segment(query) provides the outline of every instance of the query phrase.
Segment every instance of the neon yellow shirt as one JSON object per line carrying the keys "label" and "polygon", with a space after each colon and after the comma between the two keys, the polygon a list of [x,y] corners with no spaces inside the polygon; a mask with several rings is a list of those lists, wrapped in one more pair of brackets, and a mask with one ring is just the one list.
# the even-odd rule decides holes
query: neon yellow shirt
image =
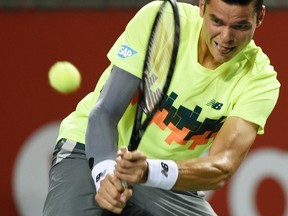
{"label": "neon yellow shirt", "polygon": [[[258,134],[263,134],[266,121],[277,101],[280,85],[276,77],[277,75],[268,58],[253,41],[241,52],[232,59],[213,70],[205,68],[197,62],[198,56],[197,52],[198,40],[203,21],[200,15],[198,7],[183,3],[179,3],[179,8],[181,24],[181,36],[177,62],[174,74],[163,110],[157,113],[145,133],[138,149],[146,154],[148,158],[174,159],[174,160],[200,157],[210,146],[226,118],[230,116],[237,116],[259,125]],[[111,65],[115,65],[141,78],[144,57],[146,50],[147,39],[159,2],[155,1],[143,7],[128,24],[125,30],[108,53],[111,64],[104,73],[98,83],[95,90],[78,103],[77,109],[62,122],[59,137],[70,139],[83,143],[85,142],[85,130],[87,126],[87,118],[99,95],[100,90],[107,79],[111,70]],[[135,107],[132,102],[118,124],[119,140],[119,146],[128,145],[134,120]]]}

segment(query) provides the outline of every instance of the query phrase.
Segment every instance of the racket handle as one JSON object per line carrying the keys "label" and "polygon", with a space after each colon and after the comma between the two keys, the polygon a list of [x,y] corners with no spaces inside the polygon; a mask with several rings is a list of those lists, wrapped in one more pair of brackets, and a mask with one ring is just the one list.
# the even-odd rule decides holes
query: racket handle
{"label": "racket handle", "polygon": [[[117,159],[121,159],[123,153],[129,150],[126,148],[122,148],[124,149],[119,149],[117,153]],[[122,180],[121,179],[121,183],[124,189],[126,189],[128,186],[127,182]]]}
{"label": "racket handle", "polygon": [[128,188],[128,185],[126,181],[121,181],[121,183],[124,189]]}

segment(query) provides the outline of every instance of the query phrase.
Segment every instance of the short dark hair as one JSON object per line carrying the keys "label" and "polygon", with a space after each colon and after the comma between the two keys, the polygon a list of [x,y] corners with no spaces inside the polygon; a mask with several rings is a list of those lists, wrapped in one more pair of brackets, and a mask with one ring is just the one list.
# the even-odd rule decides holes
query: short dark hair
{"label": "short dark hair", "polygon": [[[263,4],[263,0],[220,0],[228,4],[240,5],[244,6],[248,5],[253,2],[254,2],[254,6],[255,12],[258,16],[259,15],[262,9]],[[208,4],[210,3],[210,0],[205,0],[205,3]]]}

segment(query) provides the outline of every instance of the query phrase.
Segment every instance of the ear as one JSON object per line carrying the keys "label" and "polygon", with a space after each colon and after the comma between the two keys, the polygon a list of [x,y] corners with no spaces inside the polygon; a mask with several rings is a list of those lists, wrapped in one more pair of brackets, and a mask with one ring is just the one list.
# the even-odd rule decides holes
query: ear
{"label": "ear", "polygon": [[257,27],[260,27],[263,22],[266,12],[266,8],[264,4],[262,7],[262,9],[259,14],[257,18]]}
{"label": "ear", "polygon": [[199,0],[200,15],[202,17],[203,17],[205,12],[205,8],[206,4],[205,5],[205,0]]}

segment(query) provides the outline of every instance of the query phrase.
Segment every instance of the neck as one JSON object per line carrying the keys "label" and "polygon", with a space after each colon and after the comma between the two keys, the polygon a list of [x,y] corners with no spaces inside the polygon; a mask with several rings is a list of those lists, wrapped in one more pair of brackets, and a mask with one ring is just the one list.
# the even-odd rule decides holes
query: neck
{"label": "neck", "polygon": [[210,69],[215,69],[221,65],[221,63],[215,61],[214,57],[213,57],[208,48],[204,40],[200,35],[198,43],[198,63],[202,65],[204,67]]}

